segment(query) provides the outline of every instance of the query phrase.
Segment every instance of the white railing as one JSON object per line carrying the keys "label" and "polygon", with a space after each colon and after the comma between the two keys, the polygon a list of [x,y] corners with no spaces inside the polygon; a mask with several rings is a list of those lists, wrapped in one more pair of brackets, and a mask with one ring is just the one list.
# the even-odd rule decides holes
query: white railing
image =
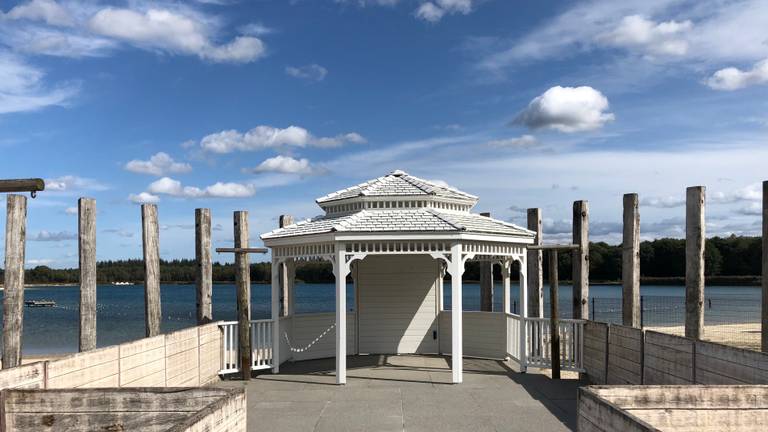
{"label": "white railing", "polygon": [[[527,359],[527,366],[542,368],[551,368],[552,364],[551,341],[551,322],[549,318],[526,318]],[[559,319],[557,324],[560,341],[560,366],[562,370],[583,371],[583,336],[584,320],[564,319]]]}
{"label": "white railing", "polygon": [[520,325],[520,316],[515,314],[507,313],[506,317],[507,335],[507,355],[518,363],[521,363],[521,358],[520,354],[521,348],[520,338],[521,334]]}
{"label": "white railing", "polygon": [[[250,338],[252,353],[252,361],[251,370],[268,369],[272,367],[273,351],[273,320],[267,319],[265,320],[252,320],[250,330]],[[238,321],[229,321],[219,324],[222,331],[222,353],[220,374],[234,373],[240,371],[240,360],[238,351],[239,343]]]}

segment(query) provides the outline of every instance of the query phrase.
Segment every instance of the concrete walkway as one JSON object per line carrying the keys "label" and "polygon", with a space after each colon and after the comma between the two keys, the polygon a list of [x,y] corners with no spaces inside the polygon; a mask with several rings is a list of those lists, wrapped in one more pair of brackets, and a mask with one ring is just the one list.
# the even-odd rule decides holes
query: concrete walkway
{"label": "concrete walkway", "polygon": [[[473,431],[560,431],[575,430],[576,406],[576,390],[580,384],[577,380],[554,381],[539,373],[520,374],[515,371],[516,364],[511,362],[465,359],[464,384],[451,385],[450,359],[439,356],[375,356],[348,357],[348,382],[345,387],[334,384],[334,358],[283,364],[280,374],[262,373],[247,384],[248,410],[248,431]],[[217,386],[240,387],[247,385],[240,381],[223,381]]]}

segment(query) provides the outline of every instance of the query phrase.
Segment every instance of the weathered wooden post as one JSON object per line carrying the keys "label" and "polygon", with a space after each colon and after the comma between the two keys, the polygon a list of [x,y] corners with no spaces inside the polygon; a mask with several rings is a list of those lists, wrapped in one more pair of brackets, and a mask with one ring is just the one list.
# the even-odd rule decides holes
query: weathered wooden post
{"label": "weathered wooden post", "polygon": [[26,197],[19,195],[7,195],[7,210],[5,244],[4,290],[3,303],[3,341],[2,364],[3,369],[15,367],[21,364],[23,321],[24,283],[24,274],[26,231],[27,201]]}
{"label": "weathered wooden post", "polygon": [[[291,270],[292,263],[286,262],[280,264],[279,282],[281,295],[280,308],[280,316],[287,316],[292,314],[292,304],[294,300],[292,297],[292,279]],[[279,220],[279,229],[294,224],[294,218],[290,215],[280,215]]]}
{"label": "weathered wooden post", "polygon": [[[493,312],[493,307],[494,290],[493,281],[493,263],[489,261],[478,261],[479,268],[480,290],[480,311]],[[483,212],[479,215],[490,218],[491,213],[487,212]]]}
{"label": "weathered wooden post", "polygon": [[640,222],[638,194],[631,193],[623,195],[623,231],[622,254],[622,282],[623,286],[622,301],[622,317],[624,326],[640,327],[641,323],[639,305],[640,307]]}
{"label": "weathered wooden post", "polygon": [[[541,250],[535,250],[527,249],[527,259],[528,293],[529,305],[528,310],[531,317],[543,317],[543,254]],[[542,221],[540,208],[531,208],[527,210],[527,229],[537,232],[534,241],[534,245],[542,245]]]}
{"label": "weathered wooden post", "polygon": [[573,244],[578,245],[578,249],[573,250],[572,261],[573,297],[573,317],[576,319],[589,319],[589,306],[588,302],[589,294],[589,217],[588,202],[583,200],[573,202]]}
{"label": "weathered wooden post", "polygon": [[195,244],[196,266],[196,287],[197,321],[198,325],[206,324],[212,322],[212,268],[211,245],[211,214],[210,209],[200,208],[195,209]]}
{"label": "weathered wooden post", "polygon": [[97,333],[96,329],[97,319],[96,301],[97,295],[97,270],[96,247],[96,200],[88,198],[79,198],[78,203],[78,227],[79,249],[80,293],[80,305],[79,352],[88,351],[96,348],[97,340]]}
{"label": "weathered wooden post", "polygon": [[762,326],[761,330],[762,352],[768,352],[768,181],[763,181],[762,199],[763,203],[762,220],[762,307]]}
{"label": "weathered wooden post", "polygon": [[550,344],[552,375],[552,379],[560,379],[560,345],[559,326],[558,321],[559,317],[558,306],[558,258],[557,249],[553,249],[549,251],[549,272],[550,294]]}
{"label": "weathered wooden post", "polygon": [[[241,375],[243,380],[250,380],[251,374],[252,356],[250,330],[251,295],[249,258],[247,253],[235,253],[235,281],[237,292],[237,308],[239,343],[239,354],[241,361]],[[247,211],[234,211],[234,249],[243,249],[248,248],[248,242],[249,232]]]}
{"label": "weathered wooden post", "polygon": [[142,204],[141,208],[142,218],[142,230],[143,252],[145,275],[145,321],[146,337],[152,337],[160,334],[161,311],[160,282],[159,255],[159,231],[157,206],[153,204]]}
{"label": "weathered wooden post", "polygon": [[705,187],[701,186],[687,187],[686,196],[686,289],[685,295],[686,307],[685,336],[696,339],[702,339],[704,331],[704,312],[703,305],[704,299],[705,279],[704,275],[705,269],[704,261],[705,245]]}

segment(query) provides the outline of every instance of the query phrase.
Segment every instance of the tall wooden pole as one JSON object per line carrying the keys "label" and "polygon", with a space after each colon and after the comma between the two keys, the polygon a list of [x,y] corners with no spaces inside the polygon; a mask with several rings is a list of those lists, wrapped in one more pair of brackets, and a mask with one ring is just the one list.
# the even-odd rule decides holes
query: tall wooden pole
{"label": "tall wooden pole", "polygon": [[589,296],[589,213],[587,201],[574,201],[573,206],[573,243],[580,247],[573,252],[572,267],[573,289],[573,315],[575,319],[589,319],[589,306],[588,302]]}
{"label": "tall wooden pole", "polygon": [[[543,317],[543,254],[541,250],[529,250],[527,252],[527,279],[529,306],[528,310],[531,317]],[[540,208],[531,208],[527,210],[527,229],[537,232],[534,241],[534,245],[542,245],[542,217]]]}
{"label": "tall wooden pole", "polygon": [[640,221],[638,194],[631,193],[623,195],[623,231],[622,254],[622,281],[623,285],[622,302],[622,316],[624,326],[641,327],[640,318]]}
{"label": "tall wooden pole", "polygon": [[558,325],[559,314],[558,307],[558,277],[558,258],[557,249],[549,250],[549,273],[550,295],[550,345],[552,368],[552,379],[560,379],[560,339]]}
{"label": "tall wooden pole", "polygon": [[[292,264],[287,261],[283,261],[279,266],[280,275],[279,273],[280,299],[280,316],[287,316],[292,314],[292,302],[293,302],[291,285],[293,284],[291,271],[290,267]],[[279,229],[294,224],[294,218],[290,215],[280,215],[279,220]]]}
{"label": "tall wooden pole", "polygon": [[[493,263],[488,261],[478,261],[479,268],[480,290],[480,311],[493,312],[493,307],[494,290],[493,281]],[[491,214],[488,212],[484,212],[479,215],[490,218]]]}
{"label": "tall wooden pole", "polygon": [[705,186],[695,186],[687,188],[686,195],[686,305],[685,336],[696,339],[702,339],[704,331],[704,311],[703,307],[705,283],[705,263],[704,259],[705,249]]}
{"label": "tall wooden pole", "polygon": [[97,291],[96,224],[96,200],[88,198],[79,198],[78,203],[78,227],[79,249],[80,293],[80,305],[79,352],[88,351],[96,348],[97,340],[97,333],[96,329],[97,317],[96,305]]}
{"label": "tall wooden pole", "polygon": [[762,195],[763,204],[762,221],[762,330],[761,334],[762,336],[762,352],[768,352],[768,181],[764,181]]}
{"label": "tall wooden pole", "polygon": [[4,288],[3,303],[3,341],[2,364],[3,369],[19,366],[21,362],[23,322],[24,279],[27,203],[26,197],[19,195],[7,195],[7,212],[5,242]]}
{"label": "tall wooden pole", "polygon": [[142,229],[143,249],[145,276],[145,332],[147,337],[152,337],[160,334],[161,310],[160,283],[159,254],[159,235],[158,212],[157,206],[153,204],[144,204],[141,206],[142,218]]}
{"label": "tall wooden pole", "polygon": [[209,323],[212,321],[212,268],[211,245],[211,216],[210,209],[200,208],[195,210],[195,244],[196,266],[196,291],[197,321],[198,325]]}
{"label": "tall wooden pole", "polygon": [[[239,356],[241,360],[241,375],[243,380],[250,380],[251,374],[252,357],[250,331],[250,317],[251,307],[250,300],[251,296],[250,283],[250,273],[249,258],[247,253],[235,253],[235,281],[237,292],[237,308],[239,343]],[[234,214],[234,248],[248,248],[248,239],[249,235],[248,220],[248,211],[236,211]]]}

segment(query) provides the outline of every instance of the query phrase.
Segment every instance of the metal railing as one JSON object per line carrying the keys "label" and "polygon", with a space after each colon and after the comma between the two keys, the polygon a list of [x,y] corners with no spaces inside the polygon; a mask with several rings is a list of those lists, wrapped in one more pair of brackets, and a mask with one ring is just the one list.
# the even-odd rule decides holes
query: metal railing
{"label": "metal railing", "polygon": [[[272,330],[273,320],[269,319],[263,320],[252,320],[250,328],[250,337],[252,353],[252,361],[251,370],[258,370],[271,368],[273,364],[273,332]],[[228,321],[220,324],[222,331],[222,347],[221,368],[218,374],[225,374],[238,372],[241,368],[240,360],[238,352],[239,340],[238,321]]]}
{"label": "metal railing", "polygon": [[[549,318],[522,318],[518,315],[512,314],[507,314],[507,354],[523,367],[552,368],[551,347],[551,322]],[[560,339],[560,364],[562,370],[583,372],[583,332],[585,320],[565,319],[558,319],[557,329]],[[525,321],[525,356],[521,355],[521,345],[520,340],[522,333],[520,329],[521,321]]]}

